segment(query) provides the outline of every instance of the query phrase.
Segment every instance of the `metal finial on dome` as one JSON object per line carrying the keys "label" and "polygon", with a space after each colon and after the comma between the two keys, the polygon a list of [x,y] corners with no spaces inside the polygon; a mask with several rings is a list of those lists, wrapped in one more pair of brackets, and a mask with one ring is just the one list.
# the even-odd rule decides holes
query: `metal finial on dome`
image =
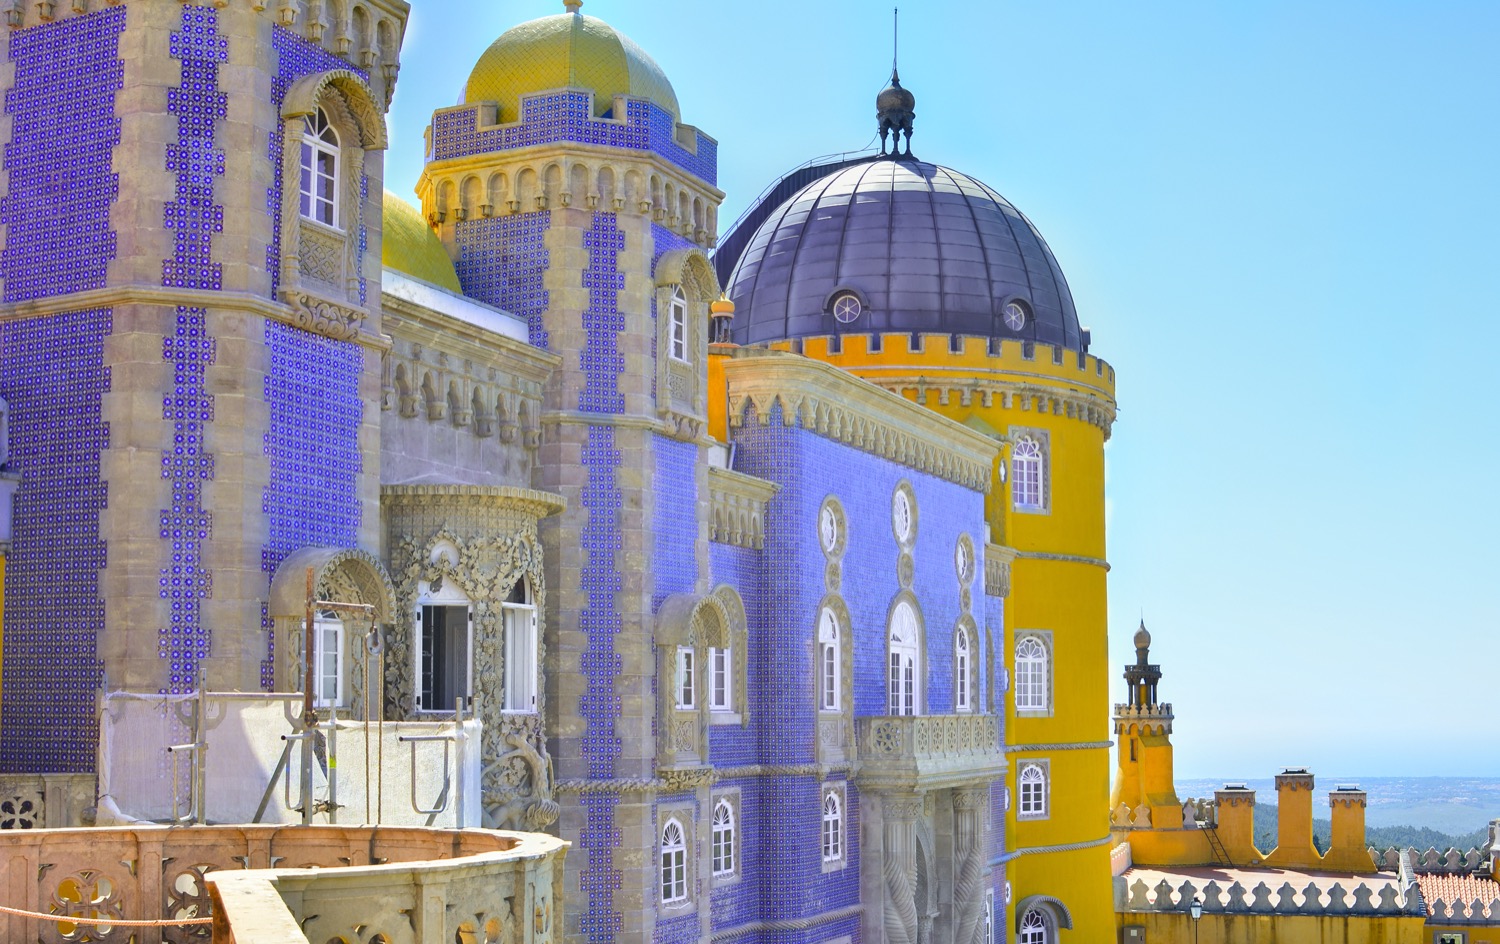
{"label": "metal finial on dome", "polygon": [[1151,635],[1147,630],[1142,619],[1138,630],[1134,636],[1134,645],[1137,650],[1148,650],[1151,642]]}
{"label": "metal finial on dome", "polygon": [[564,0],[564,5],[568,13],[578,13],[583,4],[583,0]]}
{"label": "metal finial on dome", "polygon": [[[898,66],[899,36],[899,7],[893,10],[894,25],[893,64],[890,84],[877,95],[877,114],[882,155],[912,157],[910,143],[914,118],[915,99],[912,93],[901,85]],[[894,133],[891,150],[887,152],[887,137]],[[903,133],[906,139],[903,153],[901,141]]]}

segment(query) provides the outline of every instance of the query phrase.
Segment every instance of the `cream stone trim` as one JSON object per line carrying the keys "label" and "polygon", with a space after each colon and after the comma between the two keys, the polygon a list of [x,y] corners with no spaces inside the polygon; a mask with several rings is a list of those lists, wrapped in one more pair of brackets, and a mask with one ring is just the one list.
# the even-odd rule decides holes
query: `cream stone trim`
{"label": "cream stone trim", "polygon": [[[541,426],[608,426],[627,429],[642,429],[674,439],[679,439],[677,427],[666,422],[648,417],[619,414],[592,413],[573,410],[555,410],[544,412],[541,417]],[[723,445],[705,436],[700,432],[698,438],[687,441],[703,446]]]}
{"label": "cream stone trim", "polygon": [[448,505],[459,504],[511,508],[539,518],[554,515],[566,509],[567,501],[564,496],[537,490],[508,486],[415,484],[411,485],[381,485],[381,505],[394,507],[404,505],[425,506],[435,497],[445,498]]}
{"label": "cream stone trim", "polygon": [[1082,564],[1101,568],[1107,571],[1111,570],[1111,566],[1106,560],[1087,556],[1041,552],[1017,550],[1013,552],[1016,558],[1021,559],[1036,560]]}
{"label": "cream stone trim", "polygon": [[791,919],[751,921],[731,928],[714,931],[711,936],[711,941],[716,942],[732,940],[753,933],[773,931],[795,931],[808,929],[863,914],[865,910],[864,905],[851,905],[813,916]]}
{"label": "cream stone trim", "polygon": [[1034,751],[1039,752],[1049,752],[1073,750],[1107,749],[1115,746],[1113,741],[1106,740],[1094,742],[1070,742],[1004,745],[1001,749],[1004,754],[1020,754]]}
{"label": "cream stone trim", "polygon": [[1094,840],[1052,845],[1017,848],[999,856],[991,858],[987,864],[991,867],[999,866],[1026,855],[1048,854],[1082,850],[1108,844],[1112,841],[1112,837],[1107,835],[1102,838]]}
{"label": "cream stone trim", "polygon": [[765,511],[768,502],[782,487],[778,484],[727,469],[708,467],[708,478],[711,501],[711,541],[756,549],[763,548]]}
{"label": "cream stone trim", "polygon": [[[1017,382],[988,376],[981,370],[973,371],[977,378],[966,375],[963,381],[945,382],[927,375],[890,375],[860,368],[860,375],[882,388],[900,394],[911,391],[918,403],[925,406],[933,392],[938,395],[940,404],[947,405],[956,394],[962,405],[969,405],[977,395],[984,407],[991,409],[997,396],[1003,409],[1058,415],[1086,422],[1101,429],[1107,440],[1118,412],[1114,400],[1105,393],[1063,388],[1042,383]],[[1038,375],[1038,379],[1065,385],[1068,381]],[[1007,376],[1014,376],[1014,371],[996,371]]]}
{"label": "cream stone trim", "polygon": [[[91,290],[19,302],[0,304],[0,324],[82,310],[137,305],[201,308],[212,311],[238,311],[306,329],[295,308],[249,293],[128,285]],[[367,348],[381,351],[390,350],[390,337],[363,330],[347,340]]]}
{"label": "cream stone trim", "polygon": [[980,492],[987,492],[1000,445],[982,434],[828,364],[798,355],[760,349],[738,348],[724,364],[731,426],[744,426],[749,407],[753,406],[759,424],[769,424],[773,406],[780,402],[785,426],[799,425],[818,434]]}
{"label": "cream stone trim", "polygon": [[987,543],[984,549],[985,575],[985,593],[991,596],[1008,597],[1011,588],[1010,581],[1011,565],[1017,555],[1017,550],[1001,545]]}
{"label": "cream stone trim", "polygon": [[[817,764],[770,764],[720,768],[702,767],[692,768],[696,776],[692,778],[697,785],[711,786],[723,781],[778,776],[802,776],[825,779],[833,773],[853,774],[853,766],[846,764],[821,765]],[[615,778],[593,779],[578,778],[557,780],[554,789],[560,793],[640,793],[679,792],[678,777],[670,778]]]}

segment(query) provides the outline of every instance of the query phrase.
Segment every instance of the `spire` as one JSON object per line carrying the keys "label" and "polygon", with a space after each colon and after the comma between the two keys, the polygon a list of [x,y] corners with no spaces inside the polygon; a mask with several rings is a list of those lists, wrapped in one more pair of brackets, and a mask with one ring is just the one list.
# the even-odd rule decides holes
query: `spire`
{"label": "spire", "polygon": [[[877,116],[882,155],[911,158],[910,140],[915,115],[914,111],[915,99],[911,92],[901,86],[898,65],[899,43],[899,8],[893,8],[893,63],[890,84],[877,95]],[[894,137],[890,144],[891,150],[887,152],[887,140],[893,133]],[[905,151],[901,150],[903,133],[905,137]]]}

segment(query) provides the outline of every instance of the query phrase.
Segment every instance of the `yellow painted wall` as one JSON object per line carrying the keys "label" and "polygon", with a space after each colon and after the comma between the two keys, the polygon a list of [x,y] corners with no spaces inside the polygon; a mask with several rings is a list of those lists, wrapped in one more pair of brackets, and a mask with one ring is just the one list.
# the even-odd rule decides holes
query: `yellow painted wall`
{"label": "yellow painted wall", "polygon": [[[1205,913],[1194,929],[1191,917],[1183,912],[1153,913],[1121,914],[1121,926],[1145,926],[1147,944],[1419,944],[1433,940],[1421,917],[1400,915],[1384,916],[1326,916],[1228,915]],[[1100,938],[1101,943],[1114,938]]]}
{"label": "yellow painted wall", "polygon": [[[1065,350],[1056,364],[1053,347],[1038,343],[1029,359],[1018,341],[1002,341],[992,354],[988,339],[969,336],[955,353],[947,335],[924,335],[918,348],[906,334],[883,335],[879,351],[871,351],[868,336],[847,336],[833,353],[826,338],[807,338],[800,345],[803,354],[829,362],[981,431],[1007,438],[1015,426],[1045,431],[1048,444],[1048,511],[1040,515],[1013,511],[1009,484],[996,473],[987,503],[991,542],[1015,549],[1001,650],[1012,677],[1015,630],[1049,630],[1053,646],[1051,711],[1044,717],[1016,717],[1010,692],[1004,697],[1011,805],[1006,845],[1012,853],[1035,848],[1100,843],[1087,848],[1019,855],[1008,864],[1015,901],[1036,893],[1055,897],[1067,906],[1074,923],[1063,939],[1089,943],[1115,940],[1115,919],[1110,878],[1108,807],[1111,759],[1104,744],[1109,737],[1103,445],[1115,412],[1113,369],[1096,358]],[[1021,760],[1039,756],[1049,760],[1049,814],[1044,820],[1018,820],[1016,776]],[[1009,465],[1008,447],[1000,461]]]}

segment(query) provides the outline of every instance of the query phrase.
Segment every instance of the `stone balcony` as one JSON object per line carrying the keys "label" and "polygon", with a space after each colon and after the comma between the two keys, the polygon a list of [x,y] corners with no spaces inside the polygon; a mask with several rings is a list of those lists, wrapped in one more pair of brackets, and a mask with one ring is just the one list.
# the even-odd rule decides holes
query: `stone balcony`
{"label": "stone balcony", "polygon": [[857,718],[859,769],[858,779],[862,788],[886,791],[926,791],[992,781],[1002,776],[1006,764],[1000,743],[1000,721],[997,715],[983,714],[896,717],[886,716]]}
{"label": "stone balcony", "polygon": [[52,942],[128,939],[144,944],[208,939],[204,925],[135,927],[95,923],[99,920],[176,920],[211,917],[214,944],[262,944],[335,940],[414,944],[492,940],[550,942],[561,940],[562,878],[566,842],[543,834],[496,831],[354,826],[145,826],[117,828],[6,831],[0,834],[0,885],[8,890],[4,905],[38,913],[90,920],[65,923],[0,913],[0,940]]}

